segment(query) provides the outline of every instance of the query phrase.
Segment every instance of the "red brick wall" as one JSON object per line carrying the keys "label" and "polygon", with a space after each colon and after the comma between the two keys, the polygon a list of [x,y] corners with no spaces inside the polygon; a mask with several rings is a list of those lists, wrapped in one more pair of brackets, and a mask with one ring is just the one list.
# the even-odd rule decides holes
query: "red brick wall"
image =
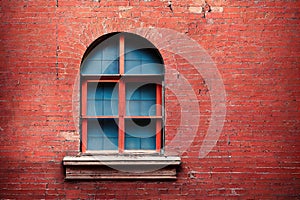
{"label": "red brick wall", "polygon": [[[61,0],[41,1],[19,0],[15,1],[4,0],[0,2],[1,22],[1,50],[0,143],[0,198],[37,199],[37,198],[130,199],[152,198],[157,199],[204,199],[211,197],[218,199],[230,198],[253,199],[280,199],[299,198],[300,192],[300,146],[300,89],[300,21],[299,16],[300,2],[295,0],[267,1],[243,1],[207,0],[213,9],[203,18],[200,7],[204,5],[202,0],[172,1],[173,12],[169,9],[167,1],[158,0],[148,1],[139,0],[123,1]],[[191,144],[176,142],[177,151],[181,156],[183,162],[176,181],[64,181],[64,172],[62,162],[64,156],[77,154],[79,150],[79,140],[78,125],[76,118],[77,110],[76,82],[82,57],[89,44],[105,33],[120,31],[136,32],[136,28],[167,28],[194,40],[206,51],[201,54],[191,54],[191,59],[200,59],[204,55],[209,55],[219,73],[219,77],[209,77],[196,71],[192,63],[185,59],[177,51],[176,55],[161,49],[167,68],[166,81],[168,87],[185,88],[184,82],[176,81],[184,77],[190,85],[199,105],[200,115],[192,115],[183,120],[191,121],[200,116],[200,127],[180,127],[180,100],[187,102],[191,100],[188,95],[178,96],[170,89],[166,89],[166,113],[167,117],[166,130],[167,144],[171,143],[178,132],[182,141],[195,132],[196,136]],[[222,78],[226,94],[226,117],[222,111],[213,112],[212,99],[219,94],[213,94],[214,80]],[[224,120],[224,126],[219,137],[213,138],[212,144],[216,143],[212,150],[205,156],[199,156],[204,140],[209,141],[208,130],[213,120]],[[195,102],[190,101],[191,107],[195,106]],[[164,41],[172,41],[166,37]],[[179,71],[174,74],[172,69]]]}

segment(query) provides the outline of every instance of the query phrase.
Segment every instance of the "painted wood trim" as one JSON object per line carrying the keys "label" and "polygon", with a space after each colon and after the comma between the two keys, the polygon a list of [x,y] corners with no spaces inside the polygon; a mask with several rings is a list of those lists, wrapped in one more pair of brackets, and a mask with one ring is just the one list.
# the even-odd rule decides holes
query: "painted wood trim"
{"label": "painted wood trim", "polygon": [[123,75],[125,71],[124,67],[125,63],[125,40],[124,35],[121,34],[120,36],[119,51],[120,54],[119,61],[120,62],[119,65],[120,66],[119,71],[120,74]]}
{"label": "painted wood trim", "polygon": [[[133,173],[119,171],[111,168],[103,167],[99,168],[99,167],[95,168],[91,167],[90,169],[85,169],[81,167],[67,167],[66,172],[66,179],[69,180],[91,180],[100,179],[105,180],[118,179],[116,180],[125,179],[131,179],[129,180],[136,179],[161,179],[174,180],[177,178],[176,175],[176,169],[174,168],[167,168],[159,170],[152,172],[131,172]],[[79,169],[82,172],[78,173]]]}
{"label": "painted wood trim", "polygon": [[119,80],[109,79],[106,80],[105,78],[105,80],[101,79],[97,79],[99,80],[87,80],[88,83],[91,83],[89,82],[94,83],[99,83],[97,82],[108,83],[106,82],[111,83],[115,83],[119,82]]}
{"label": "painted wood trim", "polygon": [[125,84],[123,80],[120,80],[119,85],[119,124],[119,128],[118,143],[119,151],[121,154],[124,150],[125,142],[125,121],[124,119],[126,106],[125,93]]}
{"label": "painted wood trim", "polygon": [[[85,79],[82,83],[82,94],[81,98],[82,106],[81,104],[82,112],[82,116],[86,116],[87,110],[87,82]],[[81,130],[82,136],[81,134],[82,139],[81,148],[82,148],[82,152],[85,152],[87,149],[87,119],[81,119]]]}
{"label": "painted wood trim", "polygon": [[[162,86],[159,84],[157,84],[156,87],[156,114],[157,116],[161,116],[162,114],[162,106],[161,108],[162,102]],[[160,152],[161,148],[162,136],[162,130],[161,132],[162,126],[162,121],[158,119],[156,121],[156,151],[159,152]]]}
{"label": "painted wood trim", "polygon": [[81,117],[84,119],[114,119],[119,117],[117,116],[85,116],[87,115]]}

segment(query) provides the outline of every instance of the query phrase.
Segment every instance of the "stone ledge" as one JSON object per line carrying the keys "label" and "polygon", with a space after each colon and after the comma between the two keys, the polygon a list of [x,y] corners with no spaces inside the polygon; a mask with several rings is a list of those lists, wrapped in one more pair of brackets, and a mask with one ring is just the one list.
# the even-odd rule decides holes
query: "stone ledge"
{"label": "stone ledge", "polygon": [[72,157],[68,156],[63,158],[63,164],[65,168],[66,175],[65,179],[69,180],[88,179],[176,179],[177,174],[176,169],[181,163],[180,157],[174,156],[169,157],[167,156],[151,156],[147,155],[143,156],[142,155],[136,156],[123,156],[119,155],[107,156],[96,155],[94,156],[88,156]]}

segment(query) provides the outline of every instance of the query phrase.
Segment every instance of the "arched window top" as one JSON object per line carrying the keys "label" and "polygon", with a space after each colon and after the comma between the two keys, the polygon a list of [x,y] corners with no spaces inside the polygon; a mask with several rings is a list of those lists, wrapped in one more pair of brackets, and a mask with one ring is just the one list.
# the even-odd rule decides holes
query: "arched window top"
{"label": "arched window top", "polygon": [[81,66],[81,118],[82,152],[93,151],[114,151],[122,154],[127,151],[143,151],[160,153],[163,149],[163,122],[164,112],[162,108],[164,98],[163,94],[164,67],[161,55],[154,45],[146,39],[134,34],[128,33],[112,33],[101,37],[93,43],[87,50],[84,56]]}
{"label": "arched window top", "polygon": [[156,75],[160,75],[164,74],[164,67],[162,58],[159,52],[152,43],[144,38],[134,34],[130,33],[112,33],[101,37],[94,42],[88,49],[83,59],[81,69],[81,74],[84,75],[121,75],[126,74],[130,75],[134,74],[139,75],[149,75],[151,74]]}

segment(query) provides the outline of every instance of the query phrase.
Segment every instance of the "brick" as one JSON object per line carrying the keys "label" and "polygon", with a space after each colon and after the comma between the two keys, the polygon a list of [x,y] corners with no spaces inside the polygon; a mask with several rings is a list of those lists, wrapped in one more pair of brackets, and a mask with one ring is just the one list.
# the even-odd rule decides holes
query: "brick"
{"label": "brick", "polygon": [[198,14],[202,13],[203,8],[200,6],[198,7],[189,7],[189,11],[192,13],[198,13]]}
{"label": "brick", "polygon": [[[211,6],[212,11],[202,18],[202,8],[205,0],[172,1],[172,13],[166,1],[155,0],[147,1],[98,1],[93,0],[23,1],[11,1],[5,0],[1,2],[0,97],[0,181],[1,199],[55,199],[201,199],[211,198],[216,199],[293,199],[299,196],[299,138],[300,114],[299,93],[300,82],[299,15],[300,3],[295,1],[235,1],[215,0],[207,1]],[[165,76],[166,89],[165,94],[165,114],[166,152],[179,153],[183,161],[176,181],[145,180],[137,181],[65,181],[62,160],[65,155],[75,156],[80,152],[80,133],[78,121],[80,101],[73,99],[74,92],[82,58],[88,46],[98,38],[107,33],[117,31],[133,31],[142,27],[167,28],[182,33],[182,40],[186,37],[194,40],[203,50],[197,52],[184,42],[172,39],[172,35],[154,42],[159,48],[167,68]],[[223,128],[217,142],[211,139],[208,131],[210,126],[215,127],[211,119],[221,120],[224,114],[220,109],[214,110],[219,101],[221,86],[216,84],[217,78],[214,68],[223,80],[226,94],[226,114]],[[205,139],[215,144],[207,156],[199,159],[199,153]],[[167,48],[171,46],[179,45],[179,52],[169,52]],[[204,55],[208,55],[211,59],[213,66],[204,63]],[[186,145],[192,134],[196,134],[190,144]],[[200,67],[200,73],[195,69],[194,62]],[[182,122],[192,122],[188,125],[182,126]],[[200,115],[194,110],[199,106]],[[211,91],[214,87],[218,92]],[[199,119],[200,127],[196,124]]]}

